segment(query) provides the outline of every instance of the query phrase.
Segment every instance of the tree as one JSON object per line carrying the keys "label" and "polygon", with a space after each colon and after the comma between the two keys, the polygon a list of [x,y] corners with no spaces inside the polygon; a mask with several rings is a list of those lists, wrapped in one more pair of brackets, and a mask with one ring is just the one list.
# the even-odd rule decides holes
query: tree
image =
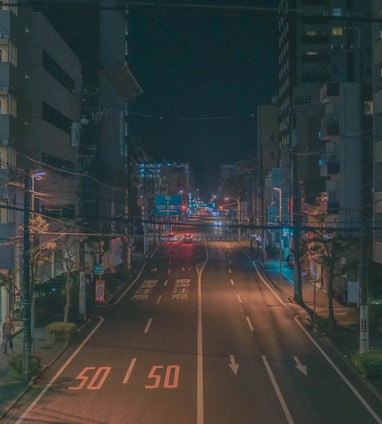
{"label": "tree", "polygon": [[352,238],[345,237],[341,234],[338,234],[334,232],[330,233],[321,229],[319,232],[314,232],[312,237],[309,240],[309,244],[308,249],[317,255],[317,262],[322,264],[327,267],[328,271],[327,293],[328,299],[328,334],[335,334],[335,321],[333,301],[334,295],[334,281],[337,276],[341,276],[351,269],[357,269],[359,262],[358,258],[349,258],[345,263],[341,263],[341,258],[346,255],[349,256],[351,250],[355,250],[358,246],[358,242]]}
{"label": "tree", "polygon": [[66,232],[69,234],[65,235],[59,244],[58,254],[59,254],[66,274],[65,291],[65,296],[64,317],[63,321],[68,323],[69,319],[69,315],[72,298],[72,274],[75,269],[76,265],[76,261],[79,241],[78,237],[71,236],[67,228]]}
{"label": "tree", "polygon": [[37,275],[39,268],[43,266],[46,263],[53,263],[53,256],[52,254],[56,248],[56,242],[50,239],[44,242],[39,243],[40,239],[40,235],[43,234],[49,230],[49,225],[43,216],[39,214],[35,214],[30,220],[30,225],[31,245],[33,246],[30,251],[30,273],[32,292],[35,284],[37,280]]}

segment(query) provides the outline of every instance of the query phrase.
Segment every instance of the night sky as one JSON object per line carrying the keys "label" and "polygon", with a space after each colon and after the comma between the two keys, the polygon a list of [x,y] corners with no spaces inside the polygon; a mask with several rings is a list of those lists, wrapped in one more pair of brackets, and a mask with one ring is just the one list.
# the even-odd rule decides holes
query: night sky
{"label": "night sky", "polygon": [[189,162],[195,175],[196,185],[204,196],[218,189],[220,164],[248,158],[250,153],[256,150],[256,111],[259,104],[269,104],[277,89],[277,19],[265,18],[262,14],[241,10],[239,4],[277,6],[278,1],[258,2],[225,2],[240,8],[228,12],[223,9],[206,10],[200,9],[186,9],[176,12],[163,8],[135,11],[130,12],[129,66],[143,90],[143,94],[131,104],[131,126],[134,136],[152,158],[158,161]]}

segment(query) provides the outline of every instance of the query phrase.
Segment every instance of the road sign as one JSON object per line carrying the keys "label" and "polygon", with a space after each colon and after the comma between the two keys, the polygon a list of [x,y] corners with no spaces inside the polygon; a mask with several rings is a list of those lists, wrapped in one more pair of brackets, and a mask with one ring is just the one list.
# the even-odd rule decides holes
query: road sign
{"label": "road sign", "polygon": [[93,272],[95,274],[103,274],[103,265],[94,265]]}
{"label": "road sign", "polygon": [[172,195],[168,196],[162,195],[155,195],[155,216],[168,216],[181,215],[182,196],[178,195]]}

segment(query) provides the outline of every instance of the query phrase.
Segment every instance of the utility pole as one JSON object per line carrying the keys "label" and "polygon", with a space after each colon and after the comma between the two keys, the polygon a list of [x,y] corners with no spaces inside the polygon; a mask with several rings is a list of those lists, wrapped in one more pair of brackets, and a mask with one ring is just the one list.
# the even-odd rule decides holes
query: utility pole
{"label": "utility pole", "polygon": [[23,297],[22,299],[23,309],[23,374],[25,382],[30,380],[30,371],[31,347],[32,343],[31,336],[31,296],[30,273],[30,208],[31,199],[30,192],[30,175],[29,170],[25,170],[24,191],[24,227],[23,250]]}

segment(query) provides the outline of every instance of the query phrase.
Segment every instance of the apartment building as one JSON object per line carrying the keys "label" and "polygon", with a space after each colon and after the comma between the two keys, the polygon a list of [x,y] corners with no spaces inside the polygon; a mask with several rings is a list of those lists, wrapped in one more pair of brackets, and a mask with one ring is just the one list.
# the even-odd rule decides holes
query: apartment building
{"label": "apartment building", "polygon": [[[320,101],[320,90],[326,82],[356,82],[360,84],[360,95],[357,106],[362,114],[364,104],[371,101],[371,73],[370,26],[366,19],[358,18],[370,16],[370,1],[349,3],[345,1],[280,0],[280,8],[285,14],[279,21],[279,89],[278,96],[281,163],[284,184],[282,188],[294,201],[295,214],[301,209],[301,199],[297,199],[297,182],[303,182],[306,202],[313,204],[325,189],[325,178],[319,178],[322,173],[320,153],[325,149],[325,144],[320,136],[321,120],[325,112]],[[360,132],[370,131],[370,119],[366,116],[361,119]]]}
{"label": "apartment building", "polygon": [[[379,264],[382,264],[382,28],[380,23],[373,23],[372,40],[373,62],[373,132],[372,138],[373,142],[373,197],[372,201],[373,209],[373,260]],[[378,18],[382,18],[382,0],[374,0],[372,9],[373,17]]]}
{"label": "apartment building", "polygon": [[[15,281],[16,287],[20,287],[22,262],[22,246],[25,205],[25,187],[29,188],[30,206],[33,212],[42,212],[49,223],[50,231],[63,226],[62,219],[74,222],[78,209],[78,155],[79,139],[73,131],[73,125],[79,122],[81,105],[80,91],[81,85],[81,65],[79,60],[42,14],[33,12],[30,8],[3,5],[0,14],[0,27],[7,30],[0,41],[1,58],[0,73],[2,82],[0,128],[2,142],[0,147],[1,163],[1,202],[0,235],[2,242],[0,246],[0,268],[11,274]],[[2,288],[1,295],[1,315],[6,314],[15,298]]]}

